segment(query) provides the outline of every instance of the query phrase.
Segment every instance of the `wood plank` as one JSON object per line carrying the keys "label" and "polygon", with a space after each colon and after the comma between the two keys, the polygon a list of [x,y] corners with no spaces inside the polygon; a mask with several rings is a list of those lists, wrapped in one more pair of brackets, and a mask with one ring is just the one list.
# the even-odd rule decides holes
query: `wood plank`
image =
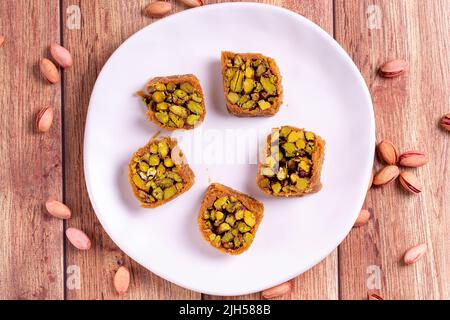
{"label": "wood plank", "polygon": [[[81,30],[64,28],[64,45],[72,52],[74,59],[74,66],[66,72],[64,84],[64,122],[65,174],[66,202],[73,209],[74,217],[67,225],[80,228],[93,238],[93,248],[86,252],[78,251],[68,244],[67,249],[67,265],[79,266],[81,274],[81,289],[67,290],[67,299],[200,299],[200,294],[180,288],[156,276],[134,262],[121,252],[104,231],[92,210],[85,186],[82,163],[83,137],[85,120],[90,94],[98,74],[107,59],[125,39],[152,21],[142,15],[142,9],[150,2],[145,0],[135,1],[122,0],[118,1],[99,0],[93,1],[63,0],[63,13],[71,5],[77,5],[81,10]],[[129,293],[119,297],[115,292],[112,283],[114,272],[122,263],[131,269],[132,277]],[[64,19],[65,25],[68,19],[65,14]]]}
{"label": "wood plank", "polygon": [[[282,299],[338,299],[338,281],[337,277],[338,273],[337,249],[334,252],[318,265],[293,280],[294,286],[294,290],[290,295],[282,297]],[[320,26],[329,33],[333,35],[333,2],[330,0],[324,1],[306,0],[302,1],[292,0],[262,0],[253,2],[261,2],[284,7],[300,14],[311,20]],[[204,299],[261,299],[261,293],[234,297],[224,297],[203,295]],[[207,3],[226,2],[231,1],[222,1],[206,1]]]}
{"label": "wood plank", "polygon": [[[0,48],[0,70],[2,81],[0,88],[0,104],[4,110],[0,115],[0,124],[2,131],[0,142],[0,181],[0,221],[0,271],[0,299],[63,299],[63,222],[50,217],[46,212],[44,204],[48,197],[62,200],[61,129],[61,84],[49,85],[40,77],[38,63],[44,57],[48,57],[48,45],[53,42],[59,42],[59,0],[45,1],[0,1],[0,33],[6,37],[6,41]],[[34,126],[35,113],[46,105],[52,105],[56,113],[52,128],[45,134],[39,134]]]}
{"label": "wood plank", "polygon": [[[381,268],[381,289],[376,291],[386,299],[449,299],[450,261],[449,255],[450,243],[448,236],[450,229],[450,202],[447,196],[450,192],[449,163],[450,142],[448,133],[438,128],[438,121],[442,114],[448,112],[448,89],[450,85],[449,65],[450,61],[450,28],[447,14],[450,10],[450,2],[445,0],[438,1],[336,0],[335,34],[337,40],[347,50],[361,70],[372,93],[376,118],[377,139],[389,138],[402,150],[416,149],[426,151],[431,161],[425,166],[417,169],[401,169],[416,173],[423,183],[423,192],[419,195],[408,195],[395,183],[369,192],[365,206],[373,211],[374,217],[367,226],[353,230],[339,249],[340,295],[342,299],[366,299],[368,290],[367,281],[372,268]],[[376,75],[378,65],[392,58],[404,58],[411,63],[410,71],[401,77],[393,79],[383,79]],[[423,241],[428,244],[428,254],[413,266],[403,266],[401,260],[406,249]],[[376,19],[376,12],[381,13],[381,19]],[[375,28],[378,20],[380,29]],[[382,166],[376,161],[376,168]]]}

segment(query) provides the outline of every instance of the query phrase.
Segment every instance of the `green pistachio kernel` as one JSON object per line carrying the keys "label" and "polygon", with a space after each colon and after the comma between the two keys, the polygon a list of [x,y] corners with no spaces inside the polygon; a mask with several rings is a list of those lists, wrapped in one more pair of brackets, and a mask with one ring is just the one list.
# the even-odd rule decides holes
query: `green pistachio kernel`
{"label": "green pistachio kernel", "polygon": [[155,116],[159,122],[164,123],[162,124],[166,124],[169,120],[169,116],[167,112],[157,112],[156,111]]}
{"label": "green pistachio kernel", "polygon": [[201,115],[202,115],[204,111],[201,104],[192,100],[188,102],[187,106],[190,111],[196,114]]}
{"label": "green pistachio kernel", "polygon": [[264,167],[266,168],[262,168],[262,175],[269,177],[273,177],[275,174],[272,168]]}
{"label": "green pistachio kernel", "polygon": [[275,160],[274,157],[270,156],[269,155],[266,159],[265,163],[268,167],[272,168],[279,162]]}
{"label": "green pistachio kernel", "polygon": [[218,226],[217,231],[220,235],[221,234],[231,229],[231,226],[227,223],[222,223]]}
{"label": "green pistachio kernel", "polygon": [[161,103],[157,103],[156,108],[157,110],[162,111],[167,110],[169,108],[169,104],[166,102],[159,102]]}
{"label": "green pistachio kernel", "polygon": [[296,184],[296,188],[298,188],[300,190],[305,190],[307,188],[308,184],[308,180],[305,178],[301,178],[297,180]]}
{"label": "green pistachio kernel", "polygon": [[156,170],[156,177],[159,178],[163,178],[165,175],[166,169],[162,163],[160,164],[159,164]]}
{"label": "green pistachio kernel", "polygon": [[230,214],[226,216],[225,222],[227,223],[231,226],[235,226],[234,225],[236,221],[236,219],[234,215]]}
{"label": "green pistachio kernel", "polygon": [[305,151],[309,154],[310,154],[314,151],[315,147],[313,143],[312,142],[308,142],[305,148]]}
{"label": "green pistachio kernel", "polygon": [[163,198],[163,190],[159,187],[155,188],[152,192],[152,195],[158,200],[162,200]]}
{"label": "green pistachio kernel", "polygon": [[165,93],[161,91],[155,91],[152,95],[152,100],[156,102],[156,103],[163,102],[165,98]]}
{"label": "green pistachio kernel", "polygon": [[211,233],[208,238],[209,238],[210,241],[214,241],[216,237],[217,236],[213,233]]}
{"label": "green pistachio kernel", "polygon": [[180,89],[190,94],[194,92],[194,88],[190,83],[186,82],[185,82],[180,85]]}
{"label": "green pistachio kernel", "polygon": [[166,86],[167,91],[172,92],[176,89],[176,84],[174,83],[168,83]]}
{"label": "green pistachio kernel", "polygon": [[198,94],[194,93],[191,95],[191,99],[196,102],[201,103],[203,101],[202,96],[201,98]]}
{"label": "green pistachio kernel", "polygon": [[147,180],[147,177],[145,173],[141,172],[138,173],[138,175],[142,178],[140,179]]}
{"label": "green pistachio kernel", "polygon": [[310,132],[305,132],[305,136],[306,140],[311,141],[313,141],[315,137],[314,133]]}
{"label": "green pistachio kernel", "polygon": [[159,83],[155,84],[155,89],[158,91],[165,91],[166,89],[166,85],[162,83]]}
{"label": "green pistachio kernel", "polygon": [[227,203],[228,201],[228,197],[226,196],[225,196],[218,198],[214,203],[214,207],[218,210],[222,209]]}
{"label": "green pistachio kernel", "polygon": [[182,118],[171,112],[170,111],[169,116],[170,120],[172,120],[174,124],[175,124],[177,128],[182,128],[184,125],[184,120]]}
{"label": "green pistachio kernel", "polygon": [[244,103],[243,103],[241,107],[244,109],[250,109],[255,107],[256,103],[255,101],[251,100],[249,101],[248,101]]}
{"label": "green pistachio kernel", "polygon": [[172,179],[177,182],[182,182],[182,179],[180,175],[172,171],[171,171],[167,173],[167,177]]}
{"label": "green pistachio kernel", "polygon": [[169,157],[165,157],[167,158],[164,158],[163,162],[165,167],[166,167],[170,168],[174,166],[174,164],[171,158]]}
{"label": "green pistachio kernel", "polygon": [[252,79],[249,78],[245,79],[243,84],[244,92],[247,94],[251,93],[253,90],[255,86],[255,81]]}
{"label": "green pistachio kernel", "polygon": [[168,155],[169,151],[169,147],[166,141],[164,140],[158,142],[158,152],[161,157],[164,158]]}
{"label": "green pistachio kernel", "polygon": [[269,95],[275,95],[277,90],[275,85],[271,82],[269,78],[263,77],[262,78],[261,76],[260,81],[264,89]]}
{"label": "green pistachio kernel", "polygon": [[232,103],[232,104],[236,104],[238,101],[240,97],[240,95],[234,92],[229,92],[227,95],[227,97],[228,101]]}
{"label": "green pistachio kernel", "polygon": [[[261,83],[259,82],[257,82],[255,86],[254,93],[258,93],[262,91],[264,89]],[[258,96],[259,98],[259,95]]]}
{"label": "green pistachio kernel", "polygon": [[233,234],[229,231],[225,233],[224,234],[222,237],[221,241],[224,243],[228,242],[233,240],[234,237]]}
{"label": "green pistachio kernel", "polygon": [[238,222],[237,225],[237,229],[238,229],[240,233],[244,233],[250,231],[251,229],[252,228],[245,223],[246,222]]}
{"label": "green pistachio kernel", "polygon": [[213,221],[217,220],[216,219],[216,212],[215,210],[211,210],[210,213],[210,219]]}
{"label": "green pistachio kernel", "polygon": [[261,110],[265,110],[270,108],[271,106],[272,105],[268,102],[264,100],[259,100],[258,103],[258,105]]}
{"label": "green pistachio kernel", "polygon": [[151,153],[155,154],[156,153],[158,152],[158,148],[157,144],[153,143],[154,144],[151,144],[149,149]]}
{"label": "green pistachio kernel", "polygon": [[266,70],[266,66],[262,63],[257,66],[256,74],[257,76],[261,76]]}
{"label": "green pistachio kernel", "polygon": [[295,142],[296,146],[300,149],[305,149],[306,147],[306,141],[304,139],[300,139]]}
{"label": "green pistachio kernel", "polygon": [[275,183],[271,185],[271,189],[272,189],[274,193],[279,193],[281,190],[281,184],[278,182]]}
{"label": "green pistachio kernel", "polygon": [[287,177],[287,170],[284,168],[280,167],[278,172],[277,173],[277,179],[281,181],[285,180]]}
{"label": "green pistachio kernel", "polygon": [[145,162],[141,161],[140,163],[139,161],[139,169],[144,172],[147,172],[149,169],[149,165]]}
{"label": "green pistachio kernel", "polygon": [[245,70],[245,77],[249,79],[253,79],[254,77],[254,69],[251,67],[247,66]]}
{"label": "green pistachio kernel", "polygon": [[289,155],[287,154],[294,154],[297,149],[296,145],[292,143],[288,142],[282,145],[282,147],[285,151],[287,156]]}
{"label": "green pistachio kernel", "polygon": [[234,237],[233,242],[234,242],[234,246],[236,247],[240,247],[241,246],[241,242],[239,238],[238,237]]}
{"label": "green pistachio kernel", "polygon": [[205,213],[204,211],[203,218],[203,219],[208,220],[210,219],[210,215],[208,211],[206,211]]}
{"label": "green pistachio kernel", "polygon": [[181,191],[183,188],[184,187],[182,183],[179,182],[175,184],[176,189],[179,191]]}
{"label": "green pistachio kernel", "polygon": [[193,126],[199,121],[200,117],[199,115],[192,114],[187,117],[186,122],[188,125]]}
{"label": "green pistachio kernel", "polygon": [[212,229],[212,226],[211,221],[205,221],[205,225],[208,229]]}
{"label": "green pistachio kernel", "polygon": [[287,137],[292,130],[293,129],[291,129],[287,127],[284,127],[280,129],[280,137]]}
{"label": "green pistachio kernel", "polygon": [[133,183],[140,189],[148,192],[149,191],[149,187],[147,186],[146,185],[145,181],[141,179],[141,178],[138,174],[134,174],[132,177]]}
{"label": "green pistachio kernel", "polygon": [[255,102],[259,101],[260,99],[260,94],[256,92],[255,92],[251,94],[251,99]]}
{"label": "green pistachio kernel", "polygon": [[296,183],[300,177],[297,175],[299,174],[293,173],[290,175],[290,179],[292,183]]}
{"label": "green pistachio kernel", "polygon": [[241,92],[243,87],[242,88],[243,83],[244,73],[241,71],[237,71],[234,75],[231,81],[230,86],[230,90],[234,92],[240,93]]}
{"label": "green pistachio kernel", "polygon": [[250,96],[248,95],[244,95],[238,100],[237,104],[240,106],[242,106],[242,105],[250,100]]}
{"label": "green pistachio kernel", "polygon": [[186,97],[187,96],[187,92],[183,90],[179,89],[178,89],[174,91],[174,95],[177,97],[182,99]]}
{"label": "green pistachio kernel", "polygon": [[236,220],[242,220],[244,216],[244,210],[238,210],[235,214],[235,216]]}
{"label": "green pistachio kernel", "polygon": [[149,165],[152,166],[157,166],[160,162],[160,158],[156,155],[152,154],[149,159]]}
{"label": "green pistachio kernel", "polygon": [[188,114],[188,110],[183,107],[175,105],[171,105],[169,109],[170,109],[171,112],[178,116],[182,118],[187,118]]}
{"label": "green pistachio kernel", "polygon": [[177,192],[177,188],[175,186],[171,186],[165,189],[164,190],[164,199],[168,199],[175,195]]}
{"label": "green pistachio kernel", "polygon": [[306,172],[307,173],[309,173],[310,169],[310,164],[308,159],[303,159],[299,162],[298,167],[298,168]]}
{"label": "green pistachio kernel", "polygon": [[255,214],[250,211],[246,210],[244,212],[244,221],[248,226],[253,227],[256,223],[256,218]]}
{"label": "green pistachio kernel", "polygon": [[243,235],[243,239],[245,243],[245,245],[247,245],[251,244],[254,238],[253,234],[252,234],[248,232]]}
{"label": "green pistachio kernel", "polygon": [[172,179],[168,178],[163,178],[155,181],[156,185],[162,187],[167,188],[173,185],[174,181]]}
{"label": "green pistachio kernel", "polygon": [[303,135],[299,132],[301,131],[293,131],[295,130],[291,131],[287,138],[287,141],[290,142],[295,142],[302,138]]}
{"label": "green pistachio kernel", "polygon": [[225,217],[224,213],[220,211],[216,211],[215,215],[216,221],[222,221]]}

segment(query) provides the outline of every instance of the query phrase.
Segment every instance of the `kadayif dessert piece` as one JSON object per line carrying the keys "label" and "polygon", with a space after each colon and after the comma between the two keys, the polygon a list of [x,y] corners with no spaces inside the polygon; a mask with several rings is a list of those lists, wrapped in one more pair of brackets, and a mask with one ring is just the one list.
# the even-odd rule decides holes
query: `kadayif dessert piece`
{"label": "kadayif dessert piece", "polygon": [[204,119],[206,112],[203,92],[198,79],[192,74],[178,75],[153,78],[146,86],[145,92],[141,91],[137,93],[143,100],[147,107],[147,115],[150,121],[167,130],[186,129],[192,129],[201,124]]}
{"label": "kadayif dessert piece", "polygon": [[273,129],[267,139],[262,160],[258,167],[257,182],[258,187],[265,193],[274,196],[285,197],[298,196],[302,196],[306,194],[318,192],[322,186],[320,179],[322,166],[324,157],[325,141],[319,136],[309,131],[289,126]]}
{"label": "kadayif dessert piece", "polygon": [[195,176],[187,163],[185,158],[182,152],[179,148],[176,140],[168,137],[162,137],[158,138],[152,138],[146,145],[135,152],[129,164],[129,179],[133,192],[143,208],[154,208],[174,199],[191,188],[194,183]]}
{"label": "kadayif dessert piece", "polygon": [[282,102],[283,91],[281,82],[282,78],[275,60],[258,53],[236,53],[224,51],[221,57],[223,81],[224,92],[227,108],[230,113],[237,116],[242,117],[272,116],[277,113]]}
{"label": "kadayif dessert piece", "polygon": [[212,183],[208,188],[202,202],[198,217],[198,226],[205,240],[209,242],[212,246],[223,252],[234,255],[240,254],[249,248],[253,241],[260,223],[263,217],[264,207],[262,203],[251,197],[226,186],[216,183]]}

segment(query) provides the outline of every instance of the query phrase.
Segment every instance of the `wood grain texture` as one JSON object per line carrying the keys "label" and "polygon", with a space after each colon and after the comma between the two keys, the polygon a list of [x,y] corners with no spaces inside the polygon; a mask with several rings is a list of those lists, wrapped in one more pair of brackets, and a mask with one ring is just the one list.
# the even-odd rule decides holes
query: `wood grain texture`
{"label": "wood grain texture", "polygon": [[[86,115],[90,95],[97,76],[107,59],[122,42],[135,32],[153,21],[143,16],[142,11],[149,1],[107,0],[85,1],[63,0],[63,13],[69,5],[78,5],[81,10],[82,20],[81,30],[64,28],[64,44],[73,54],[74,66],[66,71],[64,77],[64,131],[65,165],[65,201],[73,210],[73,218],[68,222],[68,226],[82,229],[93,239],[93,248],[86,252],[78,251],[67,243],[66,264],[79,266],[81,273],[81,290],[67,290],[67,299],[200,299],[200,294],[180,288],[154,275],[127,257],[112,241],[103,230],[92,209],[86,190],[83,172],[83,138]],[[115,272],[122,263],[131,271],[131,285],[128,293],[122,296],[117,295],[114,290],[112,280]],[[64,13],[64,21],[68,20]],[[175,6],[174,11],[179,10]]]}
{"label": "wood grain texture", "polygon": [[[290,295],[284,296],[280,299],[338,299],[338,272],[337,249],[334,252],[318,265],[293,280],[293,291]],[[266,3],[283,7],[298,13],[302,15],[316,23],[333,36],[333,2],[330,0],[319,1],[311,0],[302,1],[292,0],[265,0],[263,1],[252,1],[257,2]],[[261,293],[234,297],[225,297],[204,295],[202,299],[261,299]],[[219,1],[205,1],[205,3],[230,2],[237,2],[235,1]]]}
{"label": "wood grain texture", "polygon": [[[450,145],[449,134],[438,128],[439,117],[449,110],[448,91],[450,87],[449,65],[450,61],[450,26],[447,14],[450,10],[450,1],[426,1],[412,0],[397,1],[381,0],[375,1],[335,0],[335,35],[338,42],[347,50],[362,72],[371,91],[376,116],[377,140],[387,138],[395,142],[401,151],[416,149],[424,151],[429,155],[430,161],[426,166],[416,169],[401,169],[416,173],[425,187],[420,195],[411,195],[404,192],[397,182],[381,188],[370,190],[365,206],[373,211],[373,218],[368,225],[352,231],[339,249],[339,264],[340,298],[345,299],[366,299],[369,288],[387,299],[449,299],[450,259],[448,253],[450,249],[450,202],[449,155]],[[377,75],[377,65],[394,58],[403,58],[410,62],[410,69],[408,73],[396,79],[383,79]],[[423,242],[428,245],[428,252],[422,260],[411,266],[404,266],[401,262],[404,252],[410,247]],[[367,286],[371,265],[381,269],[381,290],[373,290]],[[373,26],[375,10],[382,14],[380,28],[368,29]],[[380,162],[376,160],[375,169],[381,168]]]}
{"label": "wood grain texture", "polygon": [[[0,48],[0,71],[1,75],[0,102],[3,111],[0,115],[0,124],[2,131],[0,142],[0,208],[0,299],[63,299],[63,225],[61,221],[50,217],[46,212],[44,204],[48,197],[62,198],[61,157],[61,122],[60,118],[61,86],[47,84],[39,74],[39,60],[48,56],[48,44],[59,40],[59,1],[47,1],[45,6],[35,1],[16,0],[0,1],[0,33],[6,37],[6,41]],[[35,113],[45,105],[52,105],[55,109],[55,117],[52,128],[45,134],[39,134],[35,128]]]}

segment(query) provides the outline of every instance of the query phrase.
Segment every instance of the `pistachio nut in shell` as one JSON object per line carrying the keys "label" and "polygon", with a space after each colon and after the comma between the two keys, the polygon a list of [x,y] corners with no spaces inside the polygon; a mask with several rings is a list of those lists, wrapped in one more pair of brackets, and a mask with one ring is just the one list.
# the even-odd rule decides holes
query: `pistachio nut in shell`
{"label": "pistachio nut in shell", "polygon": [[398,167],[394,165],[388,165],[383,168],[374,176],[373,185],[377,186],[381,186],[389,183],[395,180],[398,176],[400,172]]}
{"label": "pistachio nut in shell", "polygon": [[413,264],[422,258],[426,252],[427,248],[427,244],[419,244],[407,250],[405,254],[403,259],[405,264],[409,265]]}
{"label": "pistachio nut in shell", "polygon": [[400,155],[399,160],[399,165],[406,167],[419,167],[425,165],[428,161],[427,157],[425,153],[420,151],[416,151],[412,150],[413,151],[408,151]]}
{"label": "pistachio nut in shell", "polygon": [[377,146],[377,153],[379,158],[387,164],[389,165],[393,165],[397,163],[399,155],[399,153],[398,149],[391,141],[387,140],[382,140]]}
{"label": "pistachio nut in shell", "polygon": [[144,12],[145,15],[152,18],[161,18],[168,14],[172,9],[172,5],[170,2],[162,1],[154,1],[156,2],[152,2],[145,7]]}
{"label": "pistachio nut in shell", "polygon": [[118,294],[123,294],[127,292],[129,287],[130,281],[130,273],[127,267],[123,266],[120,266],[118,270],[116,272],[114,276],[114,280],[113,281],[115,289]]}
{"label": "pistachio nut in shell", "polygon": [[191,8],[201,6],[204,4],[202,0],[179,0],[180,2],[186,6]]}
{"label": "pistachio nut in shell", "polygon": [[441,127],[446,130],[449,131],[450,131],[450,113],[445,114],[447,115],[442,116],[440,123]]}
{"label": "pistachio nut in shell", "polygon": [[45,206],[49,214],[57,218],[62,219],[69,219],[71,216],[71,211],[64,203],[51,199],[50,199],[46,201]]}
{"label": "pistachio nut in shell", "polygon": [[399,76],[406,72],[409,66],[408,62],[402,59],[396,59],[387,62],[380,66],[379,73],[380,71],[380,75],[386,78],[391,78]]}
{"label": "pistachio nut in shell", "polygon": [[53,118],[53,108],[49,106],[43,108],[36,114],[35,123],[36,127],[39,132],[47,132],[50,128],[52,124]]}
{"label": "pistachio nut in shell", "polygon": [[404,172],[400,173],[399,178],[400,183],[405,190],[411,193],[415,194],[419,194],[422,190],[422,185],[418,179],[413,173],[409,172]]}
{"label": "pistachio nut in shell", "polygon": [[291,292],[292,288],[292,284],[291,281],[289,281],[279,285],[263,291],[261,296],[265,299],[273,299],[287,294]]}

